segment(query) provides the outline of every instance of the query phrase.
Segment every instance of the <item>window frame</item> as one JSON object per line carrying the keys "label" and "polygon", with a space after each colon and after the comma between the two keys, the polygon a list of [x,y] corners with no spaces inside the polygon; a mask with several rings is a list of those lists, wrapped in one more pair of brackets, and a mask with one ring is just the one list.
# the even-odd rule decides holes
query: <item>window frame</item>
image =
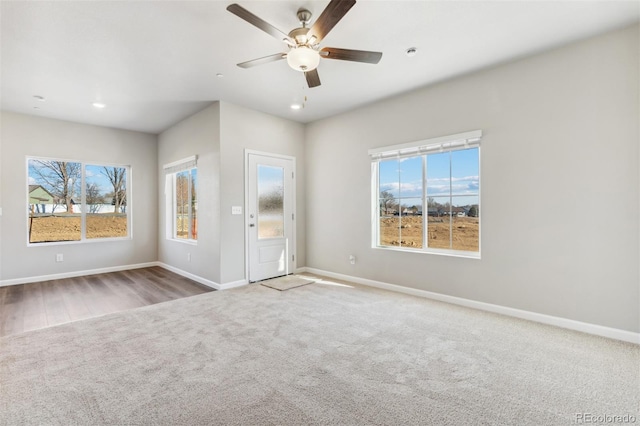
{"label": "window frame", "polygon": [[[133,214],[132,201],[132,166],[123,164],[113,163],[106,163],[98,161],[73,160],[68,158],[62,158],[26,155],[25,160],[26,182],[26,205],[30,206],[29,188],[30,182],[29,164],[31,160],[62,162],[77,163],[81,165],[80,200],[80,219],[81,223],[80,240],[60,241],[31,242],[29,236],[29,224],[25,227],[27,247],[39,247],[57,245],[79,244],[109,242],[131,240],[133,239],[132,218]],[[88,209],[86,201],[86,166],[114,167],[123,168],[126,170],[126,180],[125,187],[127,204],[126,202],[127,235],[119,237],[108,237],[86,238],[86,217],[88,213]],[[27,222],[30,218],[29,209],[27,209]]]}
{"label": "window frame", "polygon": [[[371,247],[375,249],[424,254],[432,254],[468,258],[481,259],[482,223],[482,214],[478,214],[478,251],[471,251],[452,249],[428,247],[428,206],[427,201],[430,196],[427,191],[427,158],[429,154],[444,152],[450,152],[473,148],[478,148],[478,210],[482,213],[481,200],[481,151],[480,142],[482,138],[482,130],[468,132],[401,144],[382,147],[368,150],[371,160]],[[402,158],[421,158],[422,166],[422,248],[413,248],[402,246],[380,245],[380,188],[379,163],[382,161]],[[452,200],[456,197],[450,193],[448,198]]]}
{"label": "window frame", "polygon": [[[165,216],[165,239],[172,241],[193,245],[197,245],[198,238],[192,238],[193,235],[191,231],[193,218],[192,203],[192,188],[191,181],[192,171],[196,169],[196,180],[195,184],[196,192],[196,204],[198,201],[198,191],[199,181],[197,161],[197,156],[193,156],[167,164],[163,166],[165,173],[165,195],[166,201]],[[188,215],[189,221],[189,230],[187,238],[179,238],[177,235],[177,204],[176,202],[177,184],[176,184],[178,173],[188,172],[188,201],[189,211]]]}

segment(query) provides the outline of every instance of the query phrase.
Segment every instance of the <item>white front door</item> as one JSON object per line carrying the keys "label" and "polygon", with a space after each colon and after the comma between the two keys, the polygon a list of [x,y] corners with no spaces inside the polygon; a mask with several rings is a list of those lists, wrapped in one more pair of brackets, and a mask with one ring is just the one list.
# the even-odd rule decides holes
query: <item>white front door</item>
{"label": "white front door", "polygon": [[294,233],[295,226],[294,205],[294,161],[293,157],[285,157],[259,153],[247,153],[247,172],[248,186],[246,217],[248,233],[248,271],[249,281],[253,282],[284,275],[292,273],[295,268],[295,244]]}

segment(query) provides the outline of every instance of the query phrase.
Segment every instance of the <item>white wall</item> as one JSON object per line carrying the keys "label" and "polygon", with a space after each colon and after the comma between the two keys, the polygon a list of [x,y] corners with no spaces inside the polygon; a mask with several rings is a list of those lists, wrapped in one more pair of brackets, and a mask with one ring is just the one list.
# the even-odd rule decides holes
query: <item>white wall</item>
{"label": "white wall", "polygon": [[[307,266],[334,272],[635,332],[640,331],[639,220],[639,38],[638,25],[393,98],[306,126]],[[371,249],[370,165],[367,149],[452,134],[478,129],[483,130],[481,174],[482,260]],[[350,266],[348,255],[356,255],[359,263]]]}
{"label": "white wall", "polygon": [[244,216],[231,215],[231,206],[244,206],[244,150],[248,149],[296,157],[297,166],[296,223],[296,258],[298,267],[305,266],[306,225],[304,185],[305,181],[304,160],[305,156],[304,139],[304,125],[228,103],[222,101],[220,118],[221,128],[221,198],[221,249],[222,283],[233,282],[245,279],[245,233]]}
{"label": "white wall", "polygon": [[[158,180],[160,184],[158,188],[158,260],[165,264],[217,284],[221,284],[220,250],[220,104],[216,102],[208,107],[176,124],[158,136]],[[198,240],[196,245],[181,241],[166,239],[165,180],[163,165],[186,158],[194,155],[198,155]]]}
{"label": "white wall", "polygon": [[[1,111],[0,148],[0,198],[3,214],[0,220],[2,231],[0,242],[0,280],[16,280],[55,274],[62,274],[152,262],[157,259],[157,219],[155,215],[157,184],[157,143],[154,135],[74,123]],[[91,162],[131,165],[132,186],[131,205],[133,239],[107,242],[72,243],[53,245],[40,245],[27,247],[27,208],[28,204],[26,156],[38,156],[69,159]],[[64,262],[55,262],[56,253],[64,254]]]}

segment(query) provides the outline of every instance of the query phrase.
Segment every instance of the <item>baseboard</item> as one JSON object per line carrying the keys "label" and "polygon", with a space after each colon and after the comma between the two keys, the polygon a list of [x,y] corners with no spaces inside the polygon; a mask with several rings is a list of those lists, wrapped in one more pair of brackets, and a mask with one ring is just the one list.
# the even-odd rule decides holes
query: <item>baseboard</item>
{"label": "baseboard", "polygon": [[114,272],[157,266],[159,266],[157,261],[137,264],[125,265],[88,270],[76,271],[64,273],[27,277],[0,281],[0,287],[37,282],[68,278]]}
{"label": "baseboard", "polygon": [[220,290],[226,290],[243,286],[247,285],[250,283],[248,281],[243,279],[244,280],[240,280],[223,284],[220,285]]}
{"label": "baseboard", "polygon": [[220,284],[164,263],[155,261],[137,264],[125,265],[88,270],[76,271],[64,273],[36,276],[5,280],[0,280],[0,287],[7,286],[60,279],[114,272],[136,269],[158,266],[202,284],[217,290],[224,290],[239,287],[249,283],[245,280],[240,280],[224,284]]}
{"label": "baseboard", "polygon": [[165,269],[182,276],[190,279],[197,282],[214,289],[219,290],[221,289],[221,285],[218,283],[212,281],[191,273],[161,262],[157,262],[157,266],[159,266]]}
{"label": "baseboard", "polygon": [[373,287],[417,296],[480,310],[518,318],[599,336],[636,344],[640,344],[640,334],[628,331],[547,315],[483,302],[416,289],[358,277],[307,267],[299,268],[298,271],[311,273]]}
{"label": "baseboard", "polygon": [[191,273],[172,266],[161,262],[157,262],[157,266],[159,266],[170,271],[217,290],[226,290],[242,286],[249,283],[245,280],[240,280],[223,284],[220,284]]}

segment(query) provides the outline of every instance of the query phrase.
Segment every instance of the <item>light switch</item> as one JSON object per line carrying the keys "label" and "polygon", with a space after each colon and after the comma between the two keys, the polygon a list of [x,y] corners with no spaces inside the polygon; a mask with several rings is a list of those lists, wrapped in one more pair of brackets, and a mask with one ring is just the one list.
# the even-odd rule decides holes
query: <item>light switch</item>
{"label": "light switch", "polygon": [[242,213],[242,206],[232,206],[232,215],[241,215]]}

